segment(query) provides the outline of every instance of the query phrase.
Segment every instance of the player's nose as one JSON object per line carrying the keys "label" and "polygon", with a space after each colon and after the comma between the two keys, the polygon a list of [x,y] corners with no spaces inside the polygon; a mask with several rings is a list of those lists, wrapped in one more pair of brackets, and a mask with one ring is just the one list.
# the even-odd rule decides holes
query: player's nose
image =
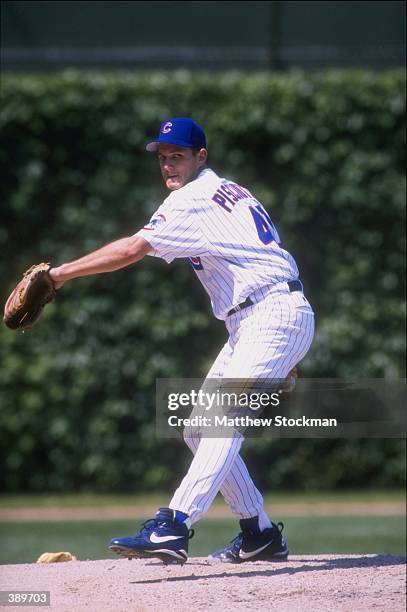
{"label": "player's nose", "polygon": [[172,164],[168,163],[163,165],[162,168],[165,174],[170,175],[174,173],[174,167]]}

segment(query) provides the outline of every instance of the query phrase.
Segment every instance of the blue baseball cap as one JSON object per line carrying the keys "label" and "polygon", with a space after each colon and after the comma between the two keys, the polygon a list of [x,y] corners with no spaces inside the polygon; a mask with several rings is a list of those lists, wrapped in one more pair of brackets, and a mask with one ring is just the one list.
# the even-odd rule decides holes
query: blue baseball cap
{"label": "blue baseball cap", "polygon": [[189,118],[172,118],[165,121],[161,124],[159,133],[157,138],[154,142],[149,142],[146,146],[146,150],[152,152],[157,151],[160,144],[174,144],[182,147],[202,149],[200,148],[206,148],[206,138],[203,130],[196,122]]}

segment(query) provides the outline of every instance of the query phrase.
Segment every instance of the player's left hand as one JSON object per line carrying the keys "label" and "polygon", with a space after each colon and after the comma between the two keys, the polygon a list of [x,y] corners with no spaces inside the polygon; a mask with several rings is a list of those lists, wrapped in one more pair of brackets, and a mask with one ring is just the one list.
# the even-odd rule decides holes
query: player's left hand
{"label": "player's left hand", "polygon": [[10,295],[4,307],[4,323],[11,329],[15,330],[17,329],[22,330],[31,329],[38,320],[45,305],[54,300],[56,293],[56,288],[52,279],[49,273],[50,267],[50,263],[42,263],[33,266],[24,273],[22,279],[17,285]]}

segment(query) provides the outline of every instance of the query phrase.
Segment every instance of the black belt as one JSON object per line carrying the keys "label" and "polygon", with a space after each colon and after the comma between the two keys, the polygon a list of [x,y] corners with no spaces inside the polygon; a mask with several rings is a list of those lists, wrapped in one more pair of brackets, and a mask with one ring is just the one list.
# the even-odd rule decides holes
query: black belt
{"label": "black belt", "polygon": [[[249,296],[246,300],[235,307],[228,312],[227,316],[231,315],[254,304],[254,303]],[[293,280],[287,282],[288,287],[290,292],[301,291],[302,293],[303,289],[302,282],[299,280]]]}

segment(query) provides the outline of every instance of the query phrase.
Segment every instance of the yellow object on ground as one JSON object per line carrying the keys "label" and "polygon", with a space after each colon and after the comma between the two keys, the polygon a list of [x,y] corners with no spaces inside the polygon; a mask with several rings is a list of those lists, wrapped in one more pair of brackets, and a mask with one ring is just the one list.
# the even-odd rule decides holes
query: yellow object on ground
{"label": "yellow object on ground", "polygon": [[45,552],[38,558],[37,563],[52,563],[56,562],[75,561],[78,559],[69,552],[57,552],[55,553]]}

